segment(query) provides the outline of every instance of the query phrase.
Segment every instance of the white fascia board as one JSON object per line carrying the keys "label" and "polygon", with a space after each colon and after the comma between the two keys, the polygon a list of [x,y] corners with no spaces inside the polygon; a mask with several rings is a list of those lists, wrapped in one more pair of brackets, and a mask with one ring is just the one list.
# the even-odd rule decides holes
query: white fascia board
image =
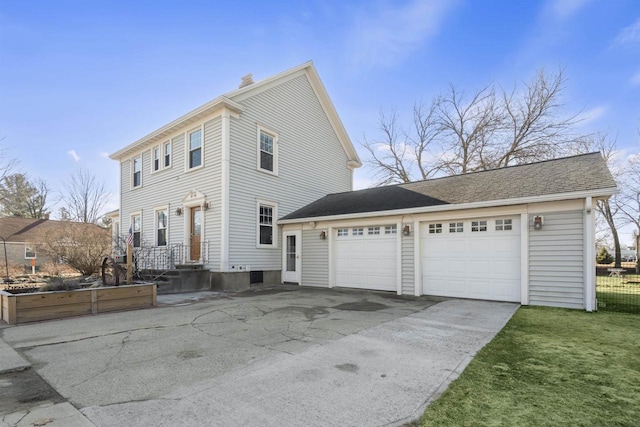
{"label": "white fascia board", "polygon": [[423,213],[451,211],[493,207],[509,206],[514,205],[567,200],[578,199],[582,199],[590,196],[594,198],[607,197],[617,192],[617,188],[608,188],[604,189],[565,193],[558,193],[549,195],[535,196],[521,198],[507,199],[458,204],[450,204],[402,209],[358,213],[316,217],[312,217],[283,220],[278,220],[276,224],[288,224],[312,221],[316,222],[375,217],[397,215],[409,215]]}
{"label": "white fascia board", "polygon": [[226,108],[238,114],[244,112],[244,107],[238,103],[224,96],[221,96],[195,109],[133,143],[122,149],[117,151],[108,157],[114,160],[119,160],[140,149],[150,144],[165,138],[192,123],[218,110],[222,111]]}
{"label": "white fascia board", "polygon": [[311,60],[305,63],[258,82],[225,94],[225,96],[237,102],[240,102],[250,97],[274,87],[284,82],[297,77],[301,75],[306,74],[312,88],[322,107],[348,158],[348,167],[352,169],[361,167],[362,163],[352,142],[349,137],[339,116]]}

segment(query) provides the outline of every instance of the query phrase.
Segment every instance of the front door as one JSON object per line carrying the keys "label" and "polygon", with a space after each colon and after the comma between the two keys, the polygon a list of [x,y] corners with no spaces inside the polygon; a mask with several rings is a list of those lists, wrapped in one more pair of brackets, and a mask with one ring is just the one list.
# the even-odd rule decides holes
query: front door
{"label": "front door", "polygon": [[283,232],[284,249],[283,252],[283,258],[282,281],[287,282],[300,283],[301,260],[300,257],[301,231]]}
{"label": "front door", "polygon": [[202,212],[200,208],[191,208],[190,233],[190,259],[193,261],[199,261],[201,257],[201,242],[202,220]]}

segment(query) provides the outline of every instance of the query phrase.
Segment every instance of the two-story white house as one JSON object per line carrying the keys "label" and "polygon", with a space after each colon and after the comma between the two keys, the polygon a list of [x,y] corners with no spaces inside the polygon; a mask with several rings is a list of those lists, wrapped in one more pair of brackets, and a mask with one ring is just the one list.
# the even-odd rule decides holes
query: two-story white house
{"label": "two-story white house", "polygon": [[[239,88],[218,97],[110,155],[120,163],[120,211],[113,216],[115,232],[123,238],[131,227],[135,249],[142,267],[157,269],[169,269],[181,264],[197,264],[210,272],[207,287],[228,289],[248,287],[250,283],[279,283],[288,279],[286,270],[281,276],[283,251],[296,253],[296,234],[282,237],[276,220],[327,194],[352,190],[353,169],[361,166],[361,162],[312,63],[308,62],[258,82],[253,82],[251,75],[244,76]],[[298,261],[289,266],[289,273],[295,278]]]}

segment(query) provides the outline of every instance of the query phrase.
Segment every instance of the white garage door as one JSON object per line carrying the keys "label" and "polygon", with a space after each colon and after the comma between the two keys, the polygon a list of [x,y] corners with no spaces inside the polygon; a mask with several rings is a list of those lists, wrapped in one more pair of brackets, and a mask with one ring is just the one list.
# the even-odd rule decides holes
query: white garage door
{"label": "white garage door", "polygon": [[421,225],[421,258],[423,294],[430,295],[519,302],[521,298],[520,283],[520,217],[498,217],[426,223]]}
{"label": "white garage door", "polygon": [[395,225],[385,225],[372,227],[358,227],[340,228],[334,231],[335,235],[335,286],[367,289],[397,291],[397,229]]}

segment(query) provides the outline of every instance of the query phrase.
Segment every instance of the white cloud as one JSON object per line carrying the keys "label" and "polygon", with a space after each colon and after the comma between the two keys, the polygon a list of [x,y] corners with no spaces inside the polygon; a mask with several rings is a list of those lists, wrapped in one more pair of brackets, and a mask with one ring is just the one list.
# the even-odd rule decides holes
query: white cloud
{"label": "white cloud", "polygon": [[79,162],[80,158],[76,151],[72,149],[73,150],[68,151],[67,153],[73,158],[75,162]]}
{"label": "white cloud", "polygon": [[592,0],[554,0],[551,5],[551,8],[554,14],[559,18],[566,18],[573,15],[581,9],[588,3]]}
{"label": "white cloud", "polygon": [[616,38],[614,44],[622,46],[625,45],[640,44],[640,17],[634,23],[622,29]]}
{"label": "white cloud", "polygon": [[99,155],[104,158],[109,158],[109,153],[107,152],[102,151],[98,153],[100,154]]}
{"label": "white cloud", "polygon": [[630,82],[633,86],[640,86],[640,71],[639,71],[631,77]]}
{"label": "white cloud", "polygon": [[396,7],[387,6],[374,8],[367,2],[367,10],[362,12],[356,19],[355,26],[346,42],[348,60],[354,68],[382,66],[391,66],[402,61],[412,52],[418,49],[430,38],[436,35],[448,12],[459,2],[451,0],[410,0],[403,5]]}
{"label": "white cloud", "polygon": [[588,110],[584,111],[578,115],[577,119],[580,126],[585,126],[600,119],[607,111],[607,106],[599,106]]}

